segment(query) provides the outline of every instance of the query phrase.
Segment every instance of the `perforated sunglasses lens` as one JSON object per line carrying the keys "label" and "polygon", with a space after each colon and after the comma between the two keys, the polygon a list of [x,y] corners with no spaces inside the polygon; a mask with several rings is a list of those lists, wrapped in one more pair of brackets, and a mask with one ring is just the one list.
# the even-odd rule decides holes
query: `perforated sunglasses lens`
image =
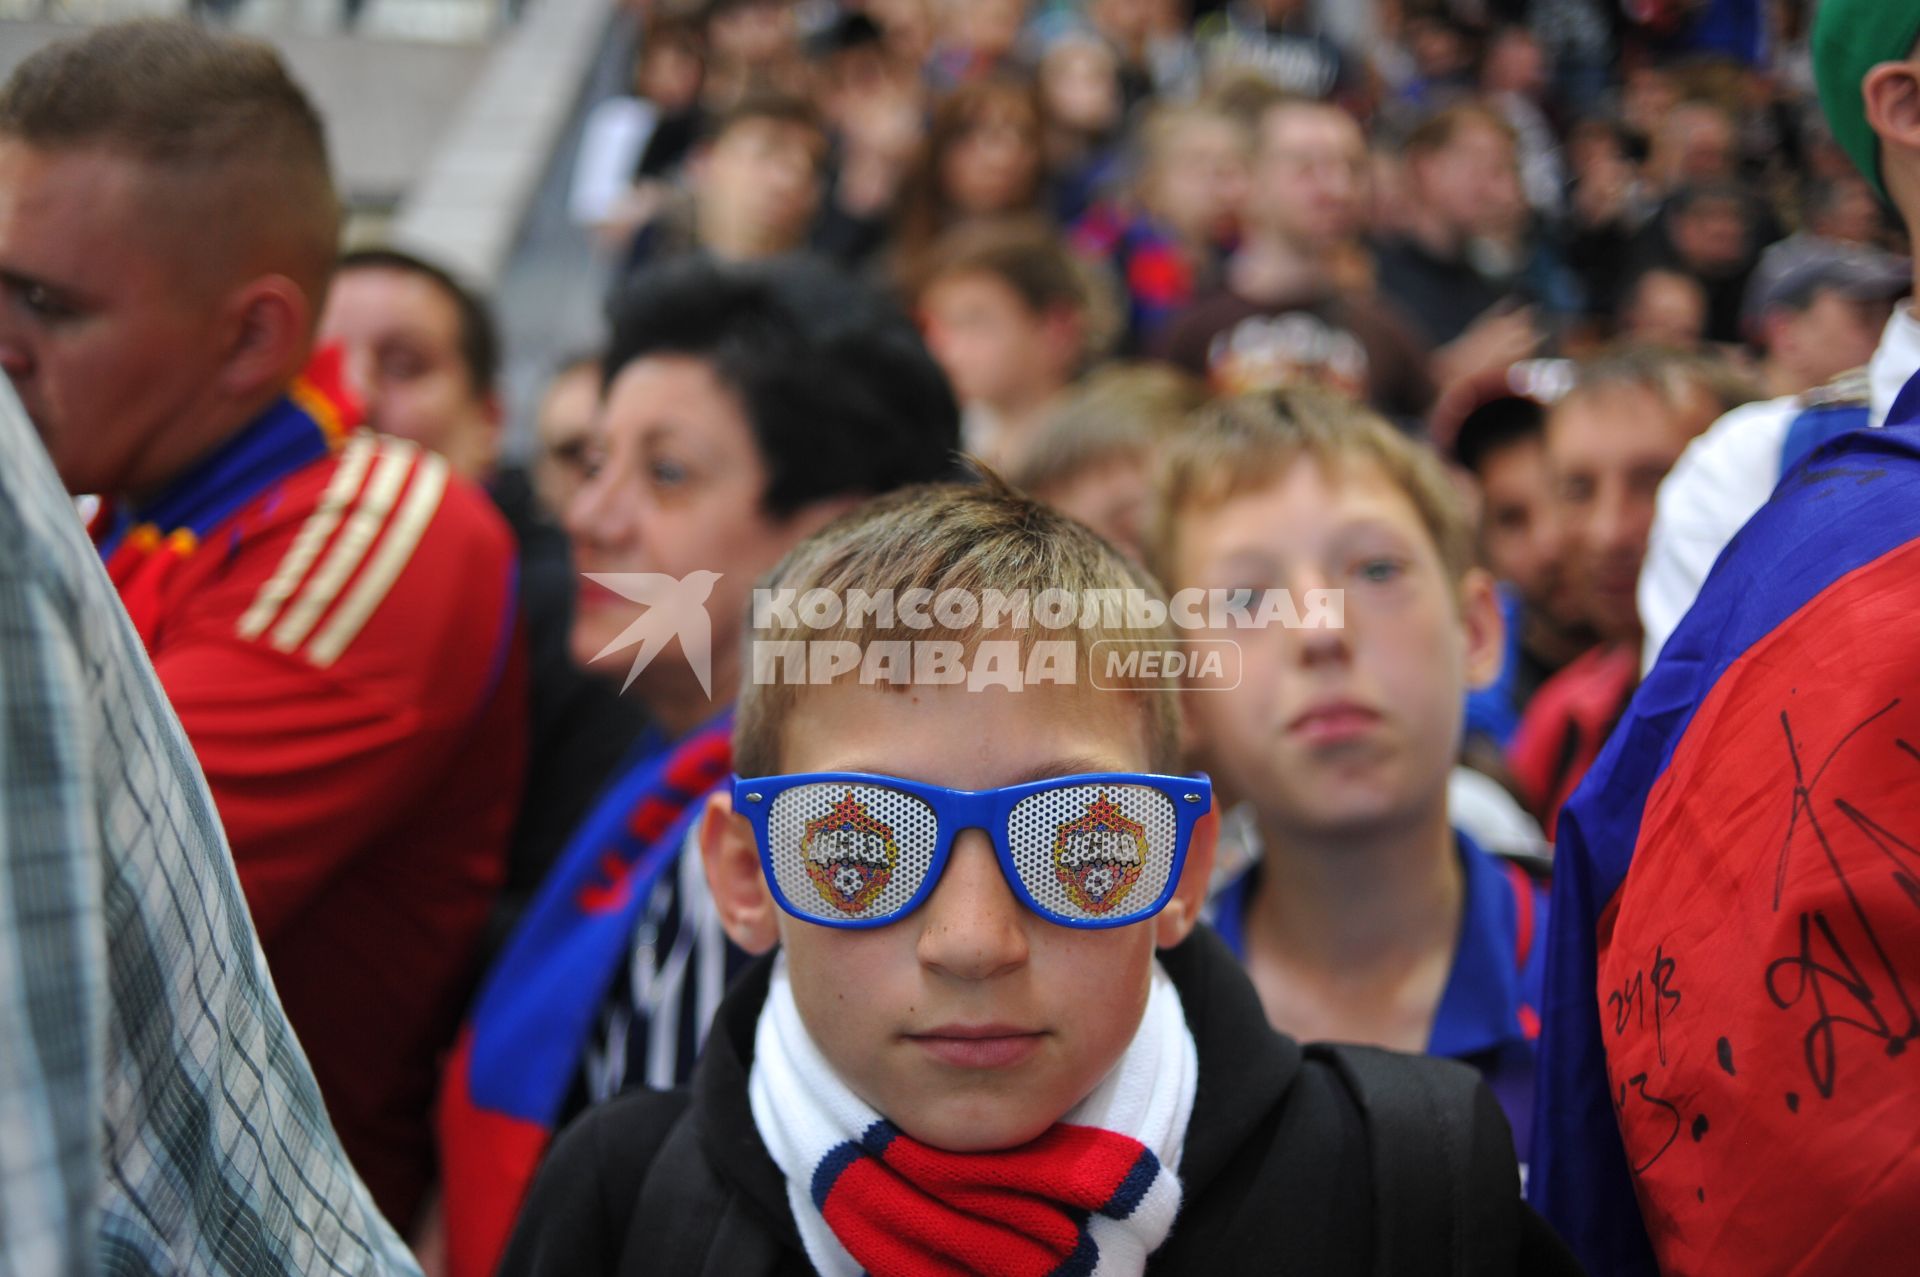
{"label": "perforated sunglasses lens", "polygon": [[776,796],[767,814],[768,857],[776,884],[792,913],[819,922],[851,922],[883,919],[903,908],[924,882],[937,847],[937,820],[929,805],[912,795],[879,786],[846,782],[823,782],[796,786]]}
{"label": "perforated sunglasses lens", "polygon": [[1168,886],[1177,845],[1179,822],[1173,799],[1156,788],[1121,783],[1073,785],[1042,791],[1021,800],[1009,815],[1009,850],[1022,883],[1043,912],[1063,922],[1118,925],[1148,916]]}

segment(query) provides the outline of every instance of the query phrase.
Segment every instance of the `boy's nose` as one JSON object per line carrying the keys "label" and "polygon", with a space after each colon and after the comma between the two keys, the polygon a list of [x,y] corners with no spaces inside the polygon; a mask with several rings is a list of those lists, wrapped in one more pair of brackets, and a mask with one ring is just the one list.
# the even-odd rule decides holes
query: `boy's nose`
{"label": "boy's nose", "polygon": [[1621,492],[1607,492],[1595,504],[1591,525],[1591,534],[1594,542],[1602,551],[1612,554],[1630,554],[1636,546],[1636,521],[1631,499]]}
{"label": "boy's nose", "polygon": [[[1274,624],[1282,633],[1280,641],[1288,652],[1291,663],[1305,668],[1351,660],[1355,636],[1352,628],[1358,619],[1355,608],[1342,608],[1342,625],[1336,627],[1320,625],[1287,626],[1283,620]],[[1290,579],[1286,588],[1290,590],[1297,608],[1320,591],[1337,589],[1334,577],[1317,569],[1306,569]]]}
{"label": "boy's nose", "polygon": [[1023,915],[1024,909],[1005,880],[990,842],[982,830],[966,830],[959,835],[941,880],[922,911],[918,954],[923,964],[959,979],[982,980],[1016,969],[1028,960],[1028,947]]}

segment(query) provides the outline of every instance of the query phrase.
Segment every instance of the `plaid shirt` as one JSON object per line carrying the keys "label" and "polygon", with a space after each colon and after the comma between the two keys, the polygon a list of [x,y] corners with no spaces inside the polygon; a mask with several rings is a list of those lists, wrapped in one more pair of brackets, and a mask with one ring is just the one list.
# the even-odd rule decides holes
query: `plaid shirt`
{"label": "plaid shirt", "polygon": [[0,378],[0,1275],[87,1274],[418,1273],[345,1158],[270,981],[203,776],[94,551],[4,378]]}

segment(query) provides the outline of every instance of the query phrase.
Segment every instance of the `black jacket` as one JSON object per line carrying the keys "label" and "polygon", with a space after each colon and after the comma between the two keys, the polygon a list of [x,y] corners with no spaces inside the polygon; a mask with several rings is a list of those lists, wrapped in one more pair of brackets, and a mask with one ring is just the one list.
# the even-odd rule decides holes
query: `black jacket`
{"label": "black jacket", "polygon": [[[1173,1232],[1147,1265],[1150,1274],[1367,1274],[1376,1270],[1375,1176],[1363,1110],[1334,1067],[1269,1028],[1250,983],[1216,936],[1202,927],[1185,944],[1160,956],[1179,993],[1198,1051],[1200,1075],[1180,1171],[1182,1202]],[[588,1112],[562,1136],[534,1185],[500,1272],[505,1277],[597,1274],[750,1277],[811,1272],[786,1200],[784,1179],[759,1139],[749,1109],[747,1083],[755,1031],[771,964],[763,959],[747,972],[722,1005],[690,1090],[634,1093]],[[1465,1190],[1498,1258],[1473,1264],[1476,1273],[1577,1274],[1578,1268],[1521,1199],[1510,1134],[1492,1094],[1474,1080],[1471,1118],[1455,1124],[1467,1133]],[[666,1174],[647,1177],[664,1146]]]}

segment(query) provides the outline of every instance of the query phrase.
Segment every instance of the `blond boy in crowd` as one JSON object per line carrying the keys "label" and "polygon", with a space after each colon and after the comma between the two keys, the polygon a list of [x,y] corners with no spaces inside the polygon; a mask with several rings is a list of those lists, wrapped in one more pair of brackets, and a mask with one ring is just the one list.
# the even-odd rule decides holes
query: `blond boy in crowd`
{"label": "blond boy in crowd", "polygon": [[1237,643],[1238,683],[1193,684],[1185,697],[1198,754],[1230,797],[1249,804],[1258,860],[1215,894],[1212,921],[1244,964],[1274,1027],[1301,1039],[1361,1042],[1458,1059],[1479,1069],[1511,1119],[1523,1160],[1527,1149],[1548,897],[1541,866],[1487,854],[1449,820],[1448,780],[1461,746],[1466,690],[1496,672],[1504,637],[1491,579],[1473,564],[1471,536],[1456,491],[1437,458],[1369,411],[1329,393],[1303,389],[1219,402],[1170,445],[1156,504],[1150,559],[1169,588],[1293,594],[1335,590],[1342,602],[1339,626],[1239,628],[1194,633],[1199,644]]}

